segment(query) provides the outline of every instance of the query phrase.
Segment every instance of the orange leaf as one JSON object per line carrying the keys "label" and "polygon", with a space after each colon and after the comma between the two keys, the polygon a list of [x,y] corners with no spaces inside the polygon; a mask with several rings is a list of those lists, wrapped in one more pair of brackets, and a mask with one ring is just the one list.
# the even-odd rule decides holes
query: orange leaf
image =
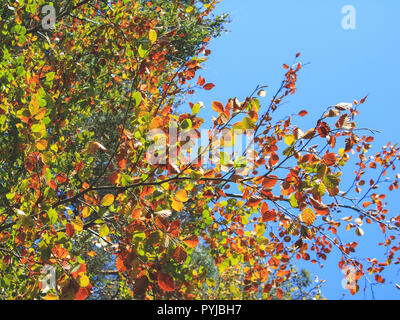
{"label": "orange leaf", "polygon": [[121,256],[118,256],[116,259],[115,263],[116,267],[119,272],[123,272],[127,270],[126,269],[123,259],[122,260]]}
{"label": "orange leaf", "polygon": [[46,149],[47,149],[48,144],[46,140],[41,140],[37,142],[36,146],[38,150],[42,151]]}
{"label": "orange leaf", "polygon": [[326,165],[331,166],[335,164],[336,162],[336,155],[333,153],[328,153],[323,156],[323,159],[326,164]]}
{"label": "orange leaf", "polygon": [[254,207],[258,206],[262,200],[262,198],[258,197],[251,197],[247,202],[247,204],[248,206],[253,208]]}
{"label": "orange leaf", "polygon": [[224,107],[222,103],[217,101],[213,101],[212,104],[212,106],[213,110],[214,110],[219,113],[225,112],[224,111]]}
{"label": "orange leaf", "polygon": [[309,226],[313,224],[313,223],[316,219],[316,218],[315,214],[313,210],[309,208],[306,208],[301,214],[300,216],[302,221],[303,222],[307,225]]}
{"label": "orange leaf", "polygon": [[272,221],[274,220],[276,216],[276,212],[273,210],[271,211],[267,211],[262,214],[263,220],[263,222],[267,222]]}
{"label": "orange leaf", "polygon": [[183,240],[183,241],[189,248],[193,248],[197,247],[199,240],[197,236],[195,235],[191,235],[193,236],[189,236],[184,239]]}
{"label": "orange leaf", "polygon": [[281,288],[277,288],[276,291],[276,292],[278,299],[282,299],[283,295],[283,290]]}
{"label": "orange leaf", "polygon": [[268,189],[272,189],[276,184],[277,183],[279,178],[277,176],[271,175],[266,177],[265,177],[262,182],[263,187]]}

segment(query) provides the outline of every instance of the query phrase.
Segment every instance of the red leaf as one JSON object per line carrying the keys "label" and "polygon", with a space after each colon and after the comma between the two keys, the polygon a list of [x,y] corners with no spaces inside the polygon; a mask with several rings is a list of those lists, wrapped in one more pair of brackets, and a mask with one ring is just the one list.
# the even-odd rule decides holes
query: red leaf
{"label": "red leaf", "polygon": [[67,176],[66,178],[65,174],[61,173],[63,174],[58,174],[57,173],[56,178],[58,182],[59,183],[61,184],[67,181]]}
{"label": "red leaf", "polygon": [[199,76],[197,84],[200,86],[203,86],[205,83],[205,79],[200,76]]}
{"label": "red leaf", "polygon": [[214,87],[216,86],[212,83],[208,83],[206,84],[202,87],[206,90],[210,90]]}
{"label": "red leaf", "polygon": [[363,104],[366,100],[368,96],[369,95],[365,96],[362,100],[361,98],[360,104]]}
{"label": "red leaf", "polygon": [[269,212],[269,208],[267,203],[265,202],[264,201],[261,207],[261,212],[263,216],[268,210]]}
{"label": "red leaf", "polygon": [[262,200],[262,198],[256,197],[252,197],[247,201],[247,205],[250,207],[255,207],[259,205]]}
{"label": "red leaf", "polygon": [[367,201],[363,203],[363,207],[365,208],[371,205],[372,203]]}
{"label": "red leaf", "polygon": [[276,212],[273,210],[271,211],[267,211],[262,214],[263,222],[267,222],[272,221],[274,220],[276,216]]}
{"label": "red leaf", "polygon": [[92,288],[88,287],[85,287],[87,288],[80,288],[76,294],[75,296],[75,300],[84,300],[88,297],[90,293],[90,289]]}
{"label": "red leaf", "polygon": [[276,291],[276,292],[278,299],[282,299],[283,295],[283,290],[281,288],[277,288]]}
{"label": "red leaf", "polygon": [[75,231],[73,225],[69,223],[67,223],[66,228],[66,233],[70,238],[74,235]]}
{"label": "red leaf", "polygon": [[336,157],[335,153],[328,153],[323,156],[323,159],[326,164],[326,165],[331,166],[335,164],[336,162]]}
{"label": "red leaf", "polygon": [[175,249],[172,256],[176,262],[181,263],[185,262],[188,256],[187,252],[186,251],[182,246],[178,245]]}
{"label": "red leaf", "polygon": [[174,281],[172,277],[163,273],[158,273],[157,278],[157,280],[159,287],[165,291],[174,291],[175,287]]}
{"label": "red leaf", "polygon": [[375,280],[380,283],[384,283],[385,281],[386,280],[381,277],[383,276],[381,276],[377,274],[376,276],[375,274]]}
{"label": "red leaf", "polygon": [[303,117],[309,113],[305,110],[301,110],[303,111],[300,111],[298,115],[301,117]]}

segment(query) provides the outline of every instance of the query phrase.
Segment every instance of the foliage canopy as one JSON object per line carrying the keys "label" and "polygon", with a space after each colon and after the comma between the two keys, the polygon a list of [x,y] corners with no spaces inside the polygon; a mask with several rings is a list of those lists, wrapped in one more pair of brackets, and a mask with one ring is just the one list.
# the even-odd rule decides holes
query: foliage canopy
{"label": "foliage canopy", "polygon": [[[211,90],[214,86],[198,74],[211,51],[206,48],[211,38],[220,35],[227,17],[214,15],[216,0],[190,1],[72,0],[54,2],[57,17],[54,29],[44,30],[41,25],[43,0],[5,0],[0,9],[1,50],[0,67],[0,297],[14,299],[84,299],[93,295],[118,299],[275,298],[295,298],[287,291],[288,283],[298,281],[300,287],[309,285],[304,276],[295,271],[294,266],[299,259],[320,263],[335,248],[342,252],[339,267],[350,266],[356,270],[349,288],[353,294],[359,290],[358,280],[369,274],[379,283],[385,282],[380,273],[388,266],[399,261],[397,255],[400,218],[385,208],[385,193],[379,189],[387,175],[394,176],[385,183],[389,190],[397,190],[400,176],[394,172],[400,156],[398,147],[389,143],[379,152],[369,156],[373,138],[371,130],[358,129],[355,120],[365,99],[329,106],[310,128],[302,129],[293,122],[308,114],[305,110],[280,120],[273,117],[287,96],[295,93],[297,76],[302,66],[297,53],[293,66],[284,64],[285,79],[269,103],[263,105],[264,87],[258,87],[243,101],[233,98],[224,103],[215,101],[206,109],[213,113],[212,128],[206,131],[206,144],[197,150],[193,144],[200,139],[201,128],[210,120],[201,118],[202,103],[189,103],[190,112],[182,112],[182,107],[194,90]],[[370,257],[364,262],[353,257],[357,244],[356,239],[364,234],[362,223],[378,225],[387,236],[385,262]],[[43,288],[44,266],[54,267],[56,283],[49,291]],[[107,297],[98,292],[110,275],[117,275],[117,285]],[[348,166],[355,170],[354,182],[348,190],[344,189],[341,175]],[[253,146],[239,152],[225,150],[241,144],[239,137],[250,137]],[[354,229],[355,239],[347,243],[340,240],[339,234]],[[198,247],[204,248],[207,258],[200,264]],[[343,210],[351,212],[351,216],[343,217]],[[375,171],[377,178],[366,181]]]}

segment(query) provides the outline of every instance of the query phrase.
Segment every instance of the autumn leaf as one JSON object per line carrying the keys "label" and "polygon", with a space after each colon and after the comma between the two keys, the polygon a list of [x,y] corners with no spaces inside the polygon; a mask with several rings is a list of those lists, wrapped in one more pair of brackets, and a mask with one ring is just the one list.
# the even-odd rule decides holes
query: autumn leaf
{"label": "autumn leaf", "polygon": [[73,220],[72,220],[71,224],[73,225],[75,231],[78,232],[82,231],[84,226],[83,222],[82,221],[79,217],[78,217]]}
{"label": "autumn leaf", "polygon": [[157,35],[156,31],[152,29],[151,31],[150,29],[149,35],[149,39],[152,44],[157,40]]}
{"label": "autumn leaf", "polygon": [[178,245],[175,249],[172,256],[177,263],[181,263],[185,262],[188,256],[187,252],[186,251],[183,247],[178,244]]}
{"label": "autumn leaf", "polygon": [[192,249],[197,247],[199,240],[197,236],[196,235],[192,235],[187,237],[182,240],[189,248],[193,248]]}
{"label": "autumn leaf", "polygon": [[171,206],[175,211],[180,212],[183,210],[183,204],[180,200],[175,197],[173,197],[172,200]]}
{"label": "autumn leaf", "polygon": [[38,150],[42,151],[47,149],[48,144],[46,140],[41,140],[37,142],[36,146],[38,149]]}
{"label": "autumn leaf", "polygon": [[75,232],[74,226],[70,223],[67,223],[66,226],[66,234],[71,238],[72,238]]}
{"label": "autumn leaf", "polygon": [[309,226],[313,224],[316,218],[315,214],[313,210],[309,208],[307,208],[303,210],[300,216],[302,222]]}
{"label": "autumn leaf", "polygon": [[212,104],[212,106],[213,110],[219,113],[223,113],[224,111],[224,107],[222,103],[217,101],[213,101]]}
{"label": "autumn leaf", "polygon": [[157,283],[160,288],[165,291],[172,292],[170,291],[174,291],[175,287],[174,281],[172,277],[166,274],[162,273],[158,273],[157,276]]}
{"label": "autumn leaf", "polygon": [[114,202],[114,195],[112,194],[108,194],[104,196],[101,202],[101,205],[106,207],[112,205]]}
{"label": "autumn leaf", "polygon": [[85,274],[81,274],[78,278],[77,280],[81,288],[85,288],[86,287],[90,284],[90,280],[89,279]]}
{"label": "autumn leaf", "polygon": [[203,88],[203,89],[208,90],[210,90],[216,86],[212,83],[208,83],[204,85]]}
{"label": "autumn leaf", "polygon": [[102,224],[99,231],[99,236],[102,237],[106,237],[109,233],[109,229],[107,225],[106,224]]}
{"label": "autumn leaf", "polygon": [[276,294],[278,298],[278,299],[282,299],[283,295],[283,290],[281,288],[277,288],[276,290]]}
{"label": "autumn leaf", "polygon": [[336,164],[336,154],[332,153],[326,153],[323,157],[323,159],[325,163],[327,166],[331,166]]}
{"label": "autumn leaf", "polygon": [[270,175],[263,178],[262,183],[262,185],[264,188],[271,189],[277,184],[279,177],[278,177],[274,175]]}
{"label": "autumn leaf", "polygon": [[182,202],[187,202],[188,200],[188,195],[186,190],[180,189],[182,190],[180,190],[175,194],[176,198]]}

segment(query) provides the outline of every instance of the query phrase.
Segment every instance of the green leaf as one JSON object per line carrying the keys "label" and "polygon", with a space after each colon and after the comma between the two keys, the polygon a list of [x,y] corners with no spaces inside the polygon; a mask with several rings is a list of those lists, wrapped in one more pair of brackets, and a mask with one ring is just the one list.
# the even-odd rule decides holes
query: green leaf
{"label": "green leaf", "polygon": [[249,117],[245,117],[242,122],[242,127],[244,130],[248,130],[253,129],[255,128],[255,124]]}
{"label": "green leaf", "polygon": [[192,108],[192,114],[195,115],[198,113],[199,113],[201,107],[200,103],[196,103]]}
{"label": "green leaf", "polygon": [[226,166],[230,161],[230,156],[225,152],[221,152],[220,155],[220,161],[221,165]]}
{"label": "green leaf", "polygon": [[142,58],[143,58],[148,54],[149,50],[145,50],[142,45],[143,44],[141,44],[138,49],[139,56]]}
{"label": "green leaf", "polygon": [[234,161],[234,168],[241,168],[246,167],[247,163],[247,160],[245,156],[239,156],[241,157],[237,157]]}
{"label": "green leaf", "polygon": [[192,127],[192,121],[190,119],[186,119],[184,120],[183,120],[181,124],[181,128],[184,130],[190,130]]}
{"label": "green leaf", "polygon": [[56,211],[52,208],[47,212],[48,217],[50,221],[50,222],[52,225],[56,223],[58,219],[58,215]]}
{"label": "green leaf", "polygon": [[299,207],[298,202],[295,196],[295,193],[292,193],[289,199],[289,202],[292,207],[293,208],[297,208]]}
{"label": "green leaf", "polygon": [[136,105],[135,103],[135,106],[138,107],[142,100],[142,96],[140,92],[135,92],[132,97],[135,101]]}
{"label": "green leaf", "polygon": [[333,188],[338,186],[339,184],[339,179],[336,177],[332,175],[328,175],[323,178],[323,180],[325,185],[329,188]]}
{"label": "green leaf", "polygon": [[107,225],[106,224],[102,224],[99,231],[99,236],[102,237],[106,237],[109,233],[109,229]]}

